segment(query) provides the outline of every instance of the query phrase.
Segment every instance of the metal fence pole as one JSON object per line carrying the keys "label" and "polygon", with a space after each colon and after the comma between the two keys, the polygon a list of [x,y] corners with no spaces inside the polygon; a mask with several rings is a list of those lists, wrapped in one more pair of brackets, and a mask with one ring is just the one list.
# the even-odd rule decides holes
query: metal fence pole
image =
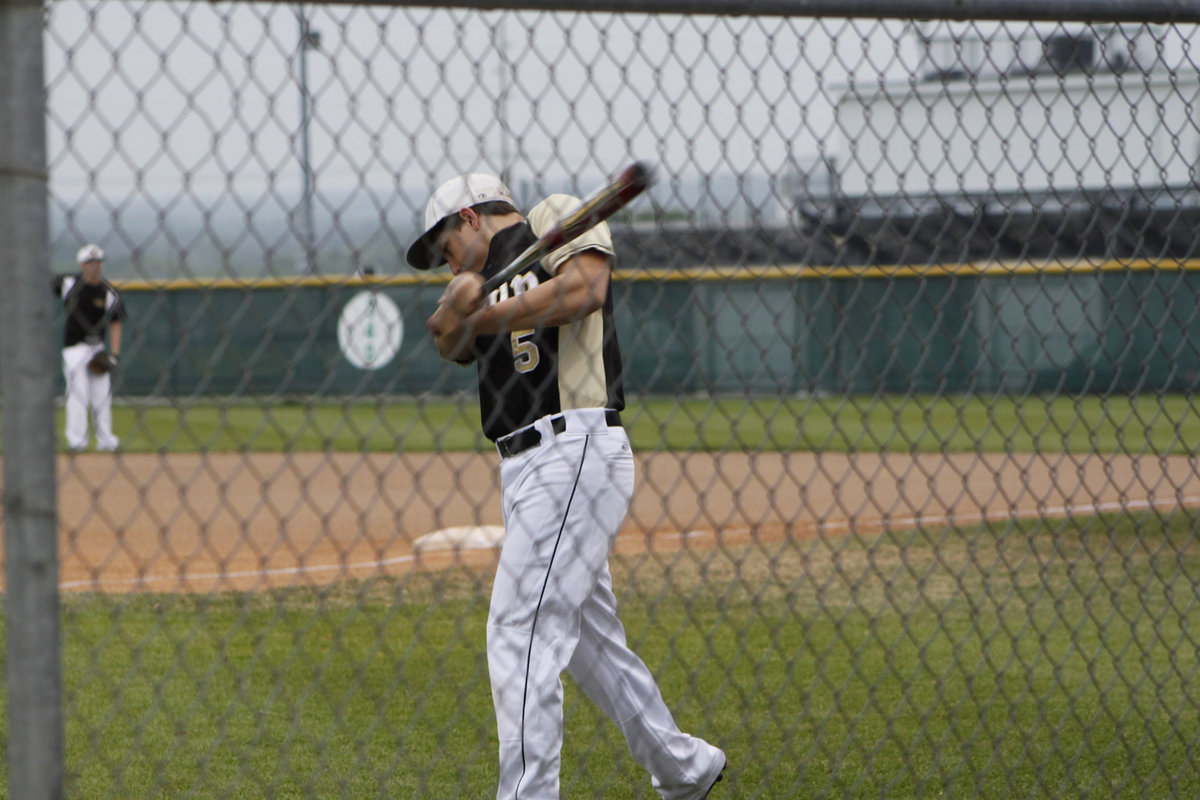
{"label": "metal fence pole", "polygon": [[49,288],[49,240],[43,49],[43,7],[37,0],[0,0],[0,287],[0,380],[3,398],[2,419],[7,638],[8,756],[9,796],[32,800],[59,798],[63,793],[63,726],[59,615],[54,416],[55,361],[52,332],[52,300]]}
{"label": "metal fence pole", "polygon": [[302,193],[302,215],[305,274],[314,275],[318,272],[315,250],[314,194],[310,136],[312,109],[312,99],[308,83],[307,51],[319,48],[319,35],[312,31],[303,3],[295,8],[299,24],[298,64],[299,68]]}

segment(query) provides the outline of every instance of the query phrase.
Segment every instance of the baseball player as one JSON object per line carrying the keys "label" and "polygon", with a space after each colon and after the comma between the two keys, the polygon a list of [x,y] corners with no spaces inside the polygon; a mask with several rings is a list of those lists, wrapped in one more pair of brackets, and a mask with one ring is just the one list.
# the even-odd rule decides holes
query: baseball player
{"label": "baseball player", "polygon": [[[88,413],[90,409],[95,427],[97,450],[110,452],[117,449],[119,442],[112,429],[111,371],[115,366],[121,349],[122,323],[126,313],[120,294],[101,274],[104,254],[98,245],[88,244],[79,250],[77,256],[80,272],[75,275],[58,275],[52,280],[53,292],[64,304],[66,316],[62,362],[66,385],[65,415],[65,435],[68,448],[74,452],[87,448],[89,435]],[[106,333],[111,344],[111,352],[105,349]]]}
{"label": "baseball player", "polygon": [[565,670],[620,729],[634,758],[650,773],[653,785],[664,800],[704,800],[723,773],[727,758],[719,748],[679,730],[648,668],[628,647],[616,606],[608,564],[609,550],[627,512],[634,488],[634,459],[619,415],[624,406],[620,355],[613,325],[610,264],[614,253],[608,225],[601,224],[483,298],[481,286],[579,202],[573,198],[555,194],[533,208],[526,219],[515,208],[510,190],[495,176],[475,173],[457,176],[437,189],[427,205],[424,234],[408,249],[407,262],[422,271],[448,263],[454,276],[427,325],[441,357],[462,364],[477,362],[482,428],[499,450],[505,535],[493,588],[487,626],[487,656],[499,737],[498,800],[549,800],[559,797],[560,753],[563,733],[561,673]]}

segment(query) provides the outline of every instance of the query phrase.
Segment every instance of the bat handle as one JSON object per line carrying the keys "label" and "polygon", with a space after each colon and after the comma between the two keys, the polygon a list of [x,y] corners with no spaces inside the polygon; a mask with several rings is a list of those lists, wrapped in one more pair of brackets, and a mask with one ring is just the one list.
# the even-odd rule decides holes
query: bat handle
{"label": "bat handle", "polygon": [[485,281],[481,286],[481,292],[485,297],[501,285],[507,278],[507,276],[501,273],[493,276]]}
{"label": "bat handle", "polygon": [[482,294],[486,296],[496,289],[514,275],[528,267],[538,260],[540,249],[536,242],[499,272],[484,281],[481,287]]}

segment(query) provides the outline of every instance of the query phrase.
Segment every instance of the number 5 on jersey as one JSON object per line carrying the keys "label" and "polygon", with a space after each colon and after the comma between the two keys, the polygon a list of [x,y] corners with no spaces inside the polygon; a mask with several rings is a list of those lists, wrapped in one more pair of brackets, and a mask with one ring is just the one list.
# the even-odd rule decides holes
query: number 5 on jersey
{"label": "number 5 on jersey", "polygon": [[540,360],[540,356],[537,346],[527,339],[535,334],[535,329],[520,330],[511,332],[511,346],[513,354],[515,370],[520,373],[528,373],[536,368]]}
{"label": "number 5 on jersey", "polygon": [[[519,373],[525,374],[537,368],[540,361],[540,354],[536,345],[526,340],[536,334],[534,329],[511,331],[511,346],[514,362],[514,369]],[[516,296],[537,286],[539,282],[537,275],[531,272],[527,272],[512,278],[509,282],[501,284],[491,293],[490,304],[494,304],[508,299],[511,287],[512,296]]]}

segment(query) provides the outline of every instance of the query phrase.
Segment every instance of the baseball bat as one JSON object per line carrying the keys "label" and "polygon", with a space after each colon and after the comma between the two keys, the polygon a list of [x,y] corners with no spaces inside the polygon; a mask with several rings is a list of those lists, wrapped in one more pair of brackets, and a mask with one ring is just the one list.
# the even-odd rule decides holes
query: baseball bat
{"label": "baseball bat", "polygon": [[533,244],[497,273],[484,282],[481,290],[485,296],[515,275],[529,268],[546,255],[568,243],[608,218],[625,206],[649,187],[654,181],[654,168],[647,161],[638,161],[623,170],[611,181],[583,199],[578,207],[561,219]]}

